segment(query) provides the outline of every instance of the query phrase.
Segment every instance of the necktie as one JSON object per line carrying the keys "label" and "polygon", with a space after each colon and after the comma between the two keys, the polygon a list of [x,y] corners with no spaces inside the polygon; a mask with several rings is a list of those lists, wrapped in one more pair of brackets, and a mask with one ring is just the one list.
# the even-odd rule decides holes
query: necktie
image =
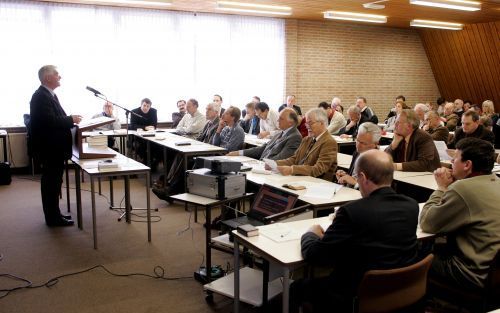
{"label": "necktie", "polygon": [[402,154],[403,158],[402,162],[406,162],[407,161],[406,159],[407,155],[406,157],[407,151],[407,143],[405,139],[404,138],[402,142],[403,144],[403,152]]}
{"label": "necktie", "polygon": [[253,134],[254,126],[254,118],[252,118],[251,120],[250,129],[249,127],[249,132],[247,133],[252,134]]}
{"label": "necktie", "polygon": [[302,165],[305,161],[309,154],[312,148],[316,142],[316,140],[317,139],[313,138],[309,145],[305,155],[299,162],[298,165]]}

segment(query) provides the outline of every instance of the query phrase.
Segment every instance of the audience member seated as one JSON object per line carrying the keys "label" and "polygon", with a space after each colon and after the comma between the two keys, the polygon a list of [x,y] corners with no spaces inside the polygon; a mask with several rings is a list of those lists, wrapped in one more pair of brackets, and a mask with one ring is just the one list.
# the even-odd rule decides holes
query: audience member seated
{"label": "audience member seated", "polygon": [[456,126],[461,126],[461,118],[464,112],[465,112],[463,108],[464,105],[463,100],[459,99],[456,99],[454,102],[454,113],[457,114],[458,118],[458,125]]}
{"label": "audience member seated", "polygon": [[416,114],[419,119],[420,123],[419,124],[419,129],[421,129],[424,127],[425,123],[425,115],[429,110],[428,106],[427,105],[422,103],[419,103],[415,105],[414,110]]}
{"label": "audience member seated", "polygon": [[301,279],[293,282],[290,289],[290,312],[297,312],[300,306],[309,308],[313,312],[352,312],[352,301],[363,276],[366,271],[376,269],[390,269],[408,266],[418,261],[416,232],[419,210],[417,202],[413,199],[397,193],[390,187],[393,179],[393,164],[390,156],[379,150],[373,149],[363,153],[359,156],[355,167],[358,174],[358,184],[363,198],[344,205],[338,209],[331,225],[325,230],[319,225],[314,225],[301,237],[301,252],[307,264],[334,267],[329,276]]}
{"label": "audience member seated", "polygon": [[484,287],[490,263],[500,248],[500,193],[500,181],[492,171],[494,163],[494,149],[489,142],[475,138],[464,138],[457,143],[454,158],[452,162],[452,169],[444,168],[437,169],[434,174],[438,189],[434,191],[423,207],[420,217],[420,225],[423,231],[432,233],[448,235],[446,244],[435,245],[435,256],[429,274],[432,277],[442,278],[450,283],[466,290],[475,289]]}
{"label": "audience member seated", "polygon": [[266,102],[260,102],[255,105],[256,114],[260,119],[260,131],[258,135],[259,138],[268,138],[274,135],[279,132],[278,121],[278,113],[275,111],[270,109]]}
{"label": "audience member seated", "polygon": [[497,127],[497,123],[499,120],[499,116],[495,111],[494,105],[492,101],[491,100],[487,100],[482,103],[482,114],[481,118],[489,118],[491,119],[492,129],[491,129],[495,135],[495,145],[497,148],[499,141],[499,132],[500,130],[498,125]]}
{"label": "audience member seated", "polygon": [[375,124],[378,124],[378,118],[370,107],[367,106],[367,102],[366,98],[362,97],[357,97],[356,102],[356,104],[359,108],[362,115],[366,117],[367,121],[371,122]]}
{"label": "audience member seated", "polygon": [[413,110],[408,109],[402,111],[396,122],[396,126],[393,140],[390,145],[386,148],[386,152],[392,155],[394,162],[395,170],[415,172],[432,171],[440,167],[440,158],[434,142],[429,134],[418,128],[420,121]]}
{"label": "audience member seated", "polygon": [[[130,111],[136,114],[131,114],[129,129],[134,130],[154,130],[157,126],[157,110],[151,107],[152,103],[150,99],[144,98],[141,102],[141,106]],[[146,143],[141,140],[134,142],[133,146],[137,155],[141,158],[143,162],[146,160],[146,154],[147,150]],[[156,166],[158,162],[158,151],[153,151],[152,154],[153,158]],[[132,147],[129,143],[128,142],[129,147]]]}
{"label": "audience member seated", "polygon": [[397,104],[399,100],[399,102],[405,103],[405,97],[402,95],[400,95],[396,97],[395,101],[396,101],[393,108],[392,107],[384,121],[385,124],[387,124],[388,120],[392,117],[396,116],[397,115],[397,111],[396,104]]}
{"label": "audience member seated", "polygon": [[300,106],[296,105],[296,97],[293,95],[289,95],[288,97],[287,95],[286,103],[281,105],[278,110],[278,112],[280,112],[285,108],[290,108],[294,109],[297,113],[297,115],[302,116],[302,114]]}
{"label": "audience member seated", "polygon": [[328,119],[328,123],[330,123],[331,119],[333,116],[334,110],[328,102],[324,101],[323,101],[319,103],[317,107],[319,108],[323,108],[326,111]]}
{"label": "audience member seated", "polygon": [[360,154],[371,149],[378,149],[381,136],[381,132],[380,128],[376,125],[370,122],[365,122],[359,126],[358,136],[356,138],[356,150],[353,154],[351,163],[348,172],[341,170],[337,170],[336,175],[337,183],[346,185],[353,188],[358,189],[357,180],[357,174],[355,171],[355,163],[357,159]]}
{"label": "audience member seated", "polygon": [[346,126],[347,122],[344,116],[339,112],[335,109],[340,103],[340,99],[336,97],[335,96],[332,100],[331,107],[331,111],[332,113],[328,127],[328,132],[333,135],[335,135],[339,134],[342,129]]}
{"label": "audience member seated", "polygon": [[[255,104],[254,105],[260,102],[261,102],[260,97],[256,96],[253,96],[251,102]],[[246,109],[243,109],[241,113],[242,113],[242,118],[245,118],[246,114]]]}
{"label": "audience member seated", "polygon": [[226,110],[222,107],[223,101],[223,100],[221,96],[217,94],[216,93],[213,97],[213,98],[212,102],[216,105],[216,109],[218,110],[220,118],[222,116],[225,111]]}
{"label": "audience member seated", "polygon": [[186,113],[186,104],[185,100],[178,100],[177,103],[178,112],[173,112],[172,115],[172,128],[176,128],[179,123],[182,119]]}
{"label": "audience member seated", "polygon": [[209,103],[206,108],[206,118],[207,122],[202,130],[200,134],[196,139],[197,140],[206,143],[211,143],[219,124],[219,113],[214,103]]}
{"label": "audience member seated", "polygon": [[297,128],[298,117],[295,111],[289,108],[285,108],[280,112],[279,119],[279,127],[282,131],[274,135],[269,142],[263,145],[243,150],[230,152],[228,155],[233,156],[247,156],[252,158],[261,160],[265,158],[269,159],[278,160],[287,158],[293,155],[301,143],[302,137]]}
{"label": "audience member seated", "polygon": [[449,131],[455,131],[456,128],[458,123],[458,115],[454,113],[453,112],[454,108],[454,104],[450,102],[447,102],[444,106],[444,110],[443,115],[441,119]]}
{"label": "audience member seated", "polygon": [[258,116],[256,115],[255,110],[255,103],[253,102],[249,102],[251,103],[246,104],[246,113],[244,117],[240,122],[240,125],[243,129],[245,133],[253,135],[258,135],[260,131],[260,120]]}
{"label": "audience member seated", "polygon": [[301,175],[317,177],[330,181],[333,179],[337,164],[337,155],[338,147],[336,142],[327,130],[327,116],[325,111],[320,108],[315,108],[310,110],[306,114],[306,122],[310,135],[302,139],[300,146],[292,156],[286,159],[276,161],[279,172],[283,175]]}
{"label": "audience member seated", "polygon": [[136,114],[131,114],[130,121],[129,129],[133,130],[142,129],[146,130],[146,128],[151,129],[155,129],[157,126],[157,109],[151,108],[152,104],[151,100],[145,97],[141,102],[141,107],[137,108],[130,111]]}
{"label": "audience member seated", "polygon": [[186,110],[187,112],[179,123],[176,128],[177,132],[178,133],[184,136],[192,138],[196,138],[203,129],[206,123],[206,118],[202,113],[197,110],[199,105],[197,100],[193,99],[188,99],[186,106]]}
{"label": "audience member seated", "polygon": [[424,130],[429,133],[434,141],[443,141],[446,143],[448,142],[449,134],[449,130],[445,126],[441,125],[441,121],[436,111],[430,111],[426,113],[425,118],[426,124],[423,129]]}
{"label": "audience member seated", "polygon": [[449,148],[455,148],[456,143],[464,138],[471,137],[482,139],[487,141],[494,145],[495,140],[493,132],[487,129],[482,125],[479,124],[479,116],[476,111],[469,110],[462,115],[462,128],[458,129],[455,133],[454,137],[449,144]]}
{"label": "audience member seated", "polygon": [[347,112],[349,117],[348,121],[347,119],[346,126],[342,128],[339,132],[343,138],[347,137],[351,137],[355,138],[357,135],[359,125],[369,121],[365,116],[366,115],[362,115],[360,109],[355,105],[351,105],[353,106],[350,106]]}
{"label": "audience member seated", "polygon": [[472,104],[473,105],[471,101],[469,100],[465,100],[463,103],[463,111],[465,112],[472,108]]}
{"label": "audience member seated", "polygon": [[240,109],[236,107],[230,106],[223,114],[211,143],[216,146],[219,146],[229,151],[234,151],[242,148],[244,141],[245,135],[243,130],[238,122],[239,122],[241,115]]}
{"label": "audience member seated", "polygon": [[339,104],[335,106],[335,110],[341,113],[342,115],[344,112],[344,107],[340,104]]}
{"label": "audience member seated", "polygon": [[437,107],[437,112],[441,117],[444,113],[444,107],[447,102],[443,97],[438,97],[436,101]]}
{"label": "audience member seated", "polygon": [[395,127],[396,121],[403,109],[408,109],[408,107],[405,103],[405,102],[401,100],[397,100],[395,106],[395,114],[388,118],[386,122],[386,126],[385,126],[384,130],[391,132],[393,132]]}
{"label": "audience member seated", "polygon": [[[113,106],[111,102],[106,101],[104,105],[103,106],[103,112],[95,115],[91,118],[97,118],[102,116],[115,119],[116,120],[112,123],[101,126],[95,129],[96,130],[106,131],[107,130],[116,130],[121,129],[121,126],[119,118],[114,115],[113,112]],[[108,147],[113,148],[115,144],[115,140],[113,136],[107,136],[108,146]]]}

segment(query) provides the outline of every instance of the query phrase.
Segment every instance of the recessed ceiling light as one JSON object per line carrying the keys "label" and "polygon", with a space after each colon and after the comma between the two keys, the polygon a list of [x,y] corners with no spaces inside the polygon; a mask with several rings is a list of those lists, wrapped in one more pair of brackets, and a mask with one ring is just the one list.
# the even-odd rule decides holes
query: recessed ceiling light
{"label": "recessed ceiling light", "polygon": [[329,19],[345,20],[352,21],[356,21],[376,23],[387,23],[387,17],[381,15],[367,14],[351,12],[335,11],[328,11],[324,13],[324,18]]}
{"label": "recessed ceiling light", "polygon": [[410,4],[420,5],[427,6],[444,8],[451,9],[470,11],[476,11],[481,10],[481,4],[480,2],[464,0],[410,0]]}
{"label": "recessed ceiling light", "polygon": [[292,9],[286,6],[268,5],[249,3],[236,2],[228,1],[218,1],[216,9],[224,11],[240,12],[249,13],[265,14],[276,15],[292,15]]}
{"label": "recessed ceiling light", "polygon": [[108,4],[122,4],[140,6],[156,6],[161,7],[168,6],[172,5],[172,1],[168,0],[154,1],[147,1],[127,0],[83,0],[83,2],[97,3]]}
{"label": "recessed ceiling light", "polygon": [[415,19],[410,22],[410,26],[415,27],[435,28],[439,29],[458,30],[462,30],[463,28],[463,24],[436,21],[424,20]]}

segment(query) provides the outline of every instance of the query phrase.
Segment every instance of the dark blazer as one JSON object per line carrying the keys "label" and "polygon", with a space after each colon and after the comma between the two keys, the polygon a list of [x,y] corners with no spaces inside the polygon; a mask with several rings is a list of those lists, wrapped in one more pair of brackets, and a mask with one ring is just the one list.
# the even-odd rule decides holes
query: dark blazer
{"label": "dark blazer", "polygon": [[390,144],[385,151],[390,154],[391,154],[395,163],[402,163],[402,167],[403,171],[418,172],[433,171],[441,166],[439,155],[433,140],[429,134],[420,129],[416,129],[411,136],[408,145],[406,153],[406,161],[404,158],[404,154],[405,144],[402,140],[396,149],[392,150]]}
{"label": "dark blazer", "polygon": [[455,148],[457,142],[464,138],[472,137],[481,139],[490,142],[493,146],[495,143],[495,136],[492,131],[486,129],[483,125],[479,125],[477,129],[472,133],[470,134],[466,134],[461,127],[455,131],[455,133],[454,137],[451,141],[448,146],[450,148]]}
{"label": "dark blazer", "polygon": [[176,128],[180,121],[186,113],[177,112],[173,112],[172,115],[172,128]]}
{"label": "dark blazer", "polygon": [[210,143],[212,140],[218,127],[219,121],[219,117],[216,117],[211,123],[208,120],[199,136],[195,139],[197,140],[206,143]]}
{"label": "dark blazer", "polygon": [[243,150],[243,155],[256,159],[261,159],[265,158],[269,159],[278,160],[285,159],[293,155],[299,146],[302,140],[302,136],[295,126],[282,136],[282,132],[274,135],[268,143],[264,145]]}
{"label": "dark blazer", "polygon": [[[346,130],[346,127],[344,127],[339,131],[339,135],[342,134],[353,135],[351,136],[356,137],[358,132],[359,125],[363,124],[363,123],[371,121],[365,116],[366,115],[361,114],[360,119],[356,125],[352,127],[348,130]],[[350,119],[348,120],[347,121],[346,126],[350,123]]]}
{"label": "dark blazer", "polygon": [[151,107],[147,114],[143,113],[140,107],[139,108],[133,109],[132,112],[133,112],[141,116],[141,117],[136,116],[135,114],[131,114],[130,121],[129,129],[134,130],[136,130],[140,128],[143,129],[147,126],[152,126],[157,127],[157,110]]}
{"label": "dark blazer", "polygon": [[30,102],[30,117],[33,155],[39,157],[43,160],[54,158],[58,160],[65,160],[71,158],[72,152],[72,141],[71,128],[74,127],[73,121],[71,116],[67,116],[60,104],[47,88],[40,86],[34,93]]}
{"label": "dark blazer", "polygon": [[430,127],[427,131],[431,136],[434,141],[444,141],[446,144],[448,141],[449,135],[449,131],[447,127],[443,126],[438,126],[438,127],[434,129],[430,129]]}
{"label": "dark blazer", "polygon": [[321,239],[312,232],[308,232],[303,235],[301,241],[302,256],[308,264],[334,266],[335,270],[330,274],[332,290],[338,290],[338,286],[352,294],[355,292],[363,275],[367,270],[396,268],[409,265],[417,261],[417,243],[416,232],[419,210],[418,204],[414,199],[397,193],[389,187],[383,187],[372,192],[368,197],[354,201],[340,207],[335,218]]}
{"label": "dark blazer", "polygon": [[260,132],[260,118],[259,118],[256,116],[255,115],[252,119],[248,120],[241,119],[243,120],[240,121],[240,125],[243,129],[246,134],[250,133],[249,132],[252,120],[253,119],[254,121],[254,128],[251,134],[254,135],[258,135]]}

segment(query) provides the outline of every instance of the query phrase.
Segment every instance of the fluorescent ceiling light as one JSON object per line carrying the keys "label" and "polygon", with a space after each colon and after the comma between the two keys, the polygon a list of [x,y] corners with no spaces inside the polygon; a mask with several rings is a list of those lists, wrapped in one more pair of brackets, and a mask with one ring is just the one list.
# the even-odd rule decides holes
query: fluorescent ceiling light
{"label": "fluorescent ceiling light", "polygon": [[425,20],[421,20],[415,19],[410,22],[410,26],[416,27],[435,28],[441,29],[456,30],[462,30],[463,28],[463,24],[455,23],[444,22]]}
{"label": "fluorescent ceiling light", "polygon": [[108,4],[123,4],[127,5],[144,6],[156,6],[161,7],[173,5],[171,0],[152,1],[124,0],[85,0],[85,2],[97,3]]}
{"label": "fluorescent ceiling light", "polygon": [[268,5],[248,3],[237,2],[227,1],[218,1],[216,9],[224,11],[240,12],[249,13],[263,14],[280,15],[291,15],[293,10],[289,7],[283,6]]}
{"label": "fluorescent ceiling light", "polygon": [[451,9],[470,11],[476,11],[481,10],[481,2],[462,0],[410,0],[410,4],[437,7]]}
{"label": "fluorescent ceiling light", "polygon": [[324,18],[329,19],[345,20],[352,21],[370,22],[375,23],[385,23],[388,21],[386,16],[370,14],[366,14],[350,12],[332,11],[324,12]]}

